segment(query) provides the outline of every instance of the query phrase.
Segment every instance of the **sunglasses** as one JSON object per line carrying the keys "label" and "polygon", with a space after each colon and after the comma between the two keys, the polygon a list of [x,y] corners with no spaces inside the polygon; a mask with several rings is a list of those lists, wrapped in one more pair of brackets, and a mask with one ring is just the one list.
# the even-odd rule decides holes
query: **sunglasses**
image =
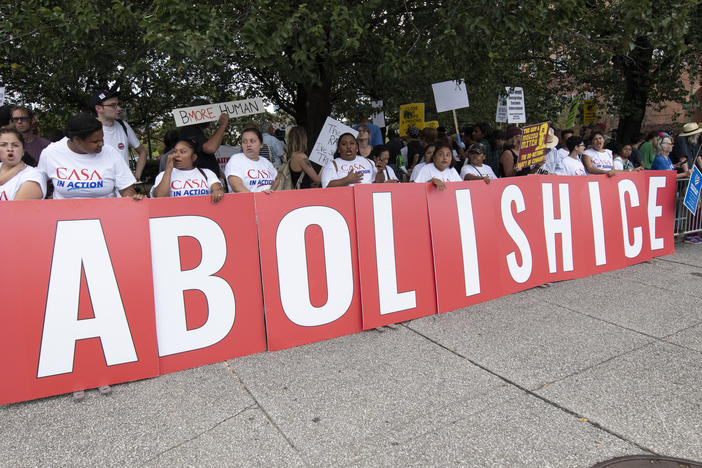
{"label": "sunglasses", "polygon": [[10,119],[14,122],[27,122],[31,119],[28,117],[13,117]]}

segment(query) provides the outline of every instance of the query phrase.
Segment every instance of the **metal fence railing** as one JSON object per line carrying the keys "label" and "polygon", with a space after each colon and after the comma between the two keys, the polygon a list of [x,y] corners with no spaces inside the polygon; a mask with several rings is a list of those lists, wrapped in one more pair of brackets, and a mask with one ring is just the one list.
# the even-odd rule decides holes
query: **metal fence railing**
{"label": "metal fence railing", "polygon": [[685,207],[683,203],[687,187],[689,182],[689,178],[677,179],[676,189],[675,212],[675,227],[674,236],[681,236],[702,231],[702,216],[699,203],[694,215]]}

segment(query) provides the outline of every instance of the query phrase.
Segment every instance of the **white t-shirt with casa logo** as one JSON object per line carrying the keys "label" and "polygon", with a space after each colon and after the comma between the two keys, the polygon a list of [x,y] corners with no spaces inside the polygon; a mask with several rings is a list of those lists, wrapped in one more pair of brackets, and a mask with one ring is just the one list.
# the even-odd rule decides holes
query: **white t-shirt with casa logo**
{"label": "white t-shirt with casa logo", "polygon": [[[372,183],[375,175],[375,167],[373,162],[359,155],[352,161],[347,161],[340,158],[333,159],[324,166],[320,175],[323,189],[332,181],[341,179],[347,176],[352,170],[355,172],[361,172],[363,175],[360,184]],[[351,186],[355,184],[348,184]]]}
{"label": "white t-shirt with casa logo", "polygon": [[37,168],[44,176],[52,181],[54,188],[53,199],[82,198],[115,198],[115,189],[122,190],[134,184],[136,181],[127,164],[117,150],[107,145],[103,146],[100,153],[79,154],[72,151],[68,146],[68,137],[51,144],[43,151]]}
{"label": "white t-shirt with casa logo", "polygon": [[257,161],[250,159],[243,153],[239,153],[230,157],[225,167],[224,173],[227,180],[229,192],[234,192],[228,180],[229,176],[235,176],[241,179],[244,187],[251,192],[257,192],[271,189],[273,183],[277,176],[277,172],[271,161],[259,156]]}
{"label": "white t-shirt with casa logo", "polygon": [[455,169],[450,167],[441,171],[437,169],[433,162],[422,167],[415,180],[416,183],[421,183],[428,182],[435,178],[444,182],[459,182],[463,180]]}
{"label": "white t-shirt with casa logo", "polygon": [[569,156],[567,156],[561,160],[562,172],[559,172],[559,174],[564,175],[574,176],[579,175],[586,175],[586,170],[580,159],[575,159]]}
{"label": "white t-shirt with casa logo", "polygon": [[[38,183],[44,197],[46,194],[46,181],[42,174],[36,169],[30,166],[27,166],[4,184],[0,186],[0,201],[9,201],[13,200],[19,190],[24,183],[30,181]],[[0,167],[3,165],[0,162]]]}
{"label": "white t-shirt with casa logo", "polygon": [[602,170],[609,171],[613,169],[613,158],[611,150],[607,149],[601,152],[591,148],[586,150],[585,150],[584,154],[590,157],[593,165],[597,168]]}
{"label": "white t-shirt with casa logo", "polygon": [[[181,170],[172,168],[169,192],[170,197],[206,195],[211,194],[211,188],[213,184],[221,183],[217,176],[210,170],[205,168],[201,169],[202,173],[196,168],[188,170]],[[154,189],[159,185],[163,178],[165,172],[161,172],[156,176],[154,184],[150,192],[150,196],[153,197]]]}
{"label": "white t-shirt with casa logo", "polygon": [[114,121],[112,126],[107,126],[103,125],[103,139],[105,145],[109,145],[116,149],[122,156],[127,164],[129,163],[129,147],[136,148],[140,146],[140,143],[133,130],[126,121],[122,121],[126,127],[126,131],[118,121]]}

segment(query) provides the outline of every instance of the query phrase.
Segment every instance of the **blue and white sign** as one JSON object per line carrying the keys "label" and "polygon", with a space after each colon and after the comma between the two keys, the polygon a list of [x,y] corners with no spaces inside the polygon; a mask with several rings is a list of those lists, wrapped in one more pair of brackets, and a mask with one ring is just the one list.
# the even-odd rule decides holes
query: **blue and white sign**
{"label": "blue and white sign", "polygon": [[697,206],[700,196],[700,189],[702,185],[702,174],[699,169],[695,166],[692,173],[685,195],[684,200],[684,205],[694,216],[696,211]]}

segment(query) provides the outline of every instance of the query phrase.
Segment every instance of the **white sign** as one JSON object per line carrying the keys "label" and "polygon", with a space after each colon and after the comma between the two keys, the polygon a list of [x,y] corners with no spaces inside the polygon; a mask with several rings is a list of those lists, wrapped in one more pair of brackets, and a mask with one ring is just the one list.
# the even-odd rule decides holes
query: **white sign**
{"label": "white sign", "polygon": [[371,105],[374,109],[378,109],[379,111],[371,116],[371,120],[373,124],[381,128],[386,126],[384,113],[382,109],[383,107],[383,101],[381,100],[379,101],[372,101]]}
{"label": "white sign", "polygon": [[357,138],[358,132],[352,128],[345,125],[328,116],[309,157],[310,160],[323,166],[333,159],[337,148],[337,142],[340,136],[345,133],[350,133]]}
{"label": "white sign", "polygon": [[0,88],[0,105],[2,105],[4,104],[5,96],[5,87],[3,86],[1,87]]}
{"label": "white sign", "polygon": [[241,117],[265,112],[265,108],[262,98],[255,98],[251,99],[210,104],[171,110],[177,127],[209,122],[217,121],[222,113],[226,113],[231,117]]}
{"label": "white sign", "polygon": [[436,83],[432,84],[437,112],[441,112],[468,107],[469,107],[469,100],[464,79]]}
{"label": "white sign", "polygon": [[[523,89],[520,87],[509,88],[511,87],[505,87],[507,94],[506,98],[507,102],[507,123],[526,123],[525,101]],[[498,112],[499,110],[499,97],[498,99]]]}
{"label": "white sign", "polygon": [[508,118],[508,114],[507,97],[500,95],[497,102],[497,109],[495,121],[501,123],[507,122]]}

